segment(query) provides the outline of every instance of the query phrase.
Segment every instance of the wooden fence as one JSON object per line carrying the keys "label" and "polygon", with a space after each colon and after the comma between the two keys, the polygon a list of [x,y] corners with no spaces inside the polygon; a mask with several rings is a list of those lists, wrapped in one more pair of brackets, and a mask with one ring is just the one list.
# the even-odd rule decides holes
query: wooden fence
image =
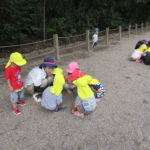
{"label": "wooden fence", "polygon": [[[8,61],[10,53],[14,51],[16,51],[20,52],[24,55],[27,60],[29,60],[42,57],[52,57],[58,60],[61,60],[61,58],[67,56],[72,55],[75,53],[82,52],[80,51],[87,53],[88,56],[90,56],[91,50],[91,45],[93,32],[88,31],[87,29],[86,32],[82,34],[74,36],[66,37],[59,37],[58,34],[53,34],[53,38],[42,41],[18,45],[4,46],[0,46],[0,51],[2,52],[3,51],[4,56],[0,55],[0,65],[3,66],[5,65],[6,61]],[[142,34],[149,31],[150,27],[148,23],[144,24],[142,22],[139,26],[138,24],[132,25],[127,26],[129,27],[125,27],[119,26],[120,27],[114,29],[110,29],[109,27],[102,31],[99,31],[100,42],[99,46],[107,47],[111,45],[113,41],[114,42],[120,42],[123,36],[124,37],[130,38],[131,35],[135,35]],[[6,57],[5,59],[3,58]]]}

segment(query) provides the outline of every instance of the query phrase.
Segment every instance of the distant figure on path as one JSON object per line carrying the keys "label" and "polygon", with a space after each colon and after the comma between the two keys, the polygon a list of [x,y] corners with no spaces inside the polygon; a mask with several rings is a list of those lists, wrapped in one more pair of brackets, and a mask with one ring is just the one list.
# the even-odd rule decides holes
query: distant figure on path
{"label": "distant figure on path", "polygon": [[99,28],[95,28],[95,32],[92,38],[92,50],[95,51],[96,49],[97,44],[98,40]]}

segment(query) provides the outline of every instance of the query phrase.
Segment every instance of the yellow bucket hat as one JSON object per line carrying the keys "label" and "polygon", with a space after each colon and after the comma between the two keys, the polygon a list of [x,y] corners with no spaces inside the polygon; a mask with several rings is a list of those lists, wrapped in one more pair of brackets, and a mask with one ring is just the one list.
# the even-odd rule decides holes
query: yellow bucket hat
{"label": "yellow bucket hat", "polygon": [[23,58],[22,54],[19,53],[19,52],[15,52],[10,55],[10,59],[6,65],[5,68],[6,68],[11,65],[12,62],[19,66],[22,66],[26,64],[26,60]]}

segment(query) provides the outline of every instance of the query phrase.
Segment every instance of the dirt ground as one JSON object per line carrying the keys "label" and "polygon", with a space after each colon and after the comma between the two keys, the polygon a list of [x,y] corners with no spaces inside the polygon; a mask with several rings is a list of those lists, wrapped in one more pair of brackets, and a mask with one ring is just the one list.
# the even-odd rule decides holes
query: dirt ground
{"label": "dirt ground", "polygon": [[[132,36],[129,38],[123,38],[121,42],[112,46],[107,49],[100,49],[96,52],[92,53],[90,57],[78,58],[79,59],[74,58],[72,59],[78,62],[81,69],[85,74],[89,74],[98,79],[104,84],[106,90],[106,94],[102,101],[98,103],[96,110],[91,115],[87,116],[83,119],[74,116],[69,112],[74,101],[73,96],[63,92],[64,96],[64,104],[66,107],[65,111],[61,112],[52,113],[44,109],[29,96],[27,95],[25,99],[28,104],[20,109],[24,112],[18,116],[14,115],[11,110],[11,105],[9,99],[9,93],[6,85],[6,81],[2,78],[0,79],[1,89],[0,96],[1,94],[0,103],[0,150],[150,150],[150,89],[149,91],[150,83],[150,67],[143,64],[128,61],[128,58],[132,52],[136,42],[142,39],[150,40],[150,33],[136,36]],[[24,68],[24,75],[28,72],[32,65],[34,66],[42,60],[38,60],[33,63],[29,63]],[[65,70],[70,60],[65,61],[65,58],[59,65]]]}

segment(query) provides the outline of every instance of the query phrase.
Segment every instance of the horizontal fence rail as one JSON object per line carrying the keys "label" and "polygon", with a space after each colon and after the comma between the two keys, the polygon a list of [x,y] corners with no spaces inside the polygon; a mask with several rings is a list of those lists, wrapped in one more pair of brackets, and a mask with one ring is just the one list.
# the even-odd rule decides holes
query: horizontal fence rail
{"label": "horizontal fence rail", "polygon": [[[1,50],[0,57],[0,64],[4,71],[4,66],[8,60],[9,58],[10,53],[17,51],[23,54],[26,59],[28,60],[32,60],[36,58],[45,57],[53,57],[57,59],[57,60],[61,60],[61,58],[66,56],[73,55],[76,53],[81,52],[85,53],[89,56],[92,51],[91,49],[92,41],[92,37],[94,33],[95,32],[91,32],[87,29],[85,33],[73,36],[65,37],[59,37],[58,34],[53,34],[53,38],[35,42],[24,44],[16,45],[4,46],[0,46],[0,52]],[[103,47],[108,47],[108,46],[121,41],[122,37],[126,37],[130,38],[131,35],[135,35],[142,34],[149,31],[150,30],[150,26],[147,22],[146,24],[140,23],[142,24],[128,25],[128,27],[119,26],[118,28],[110,29],[109,27],[104,30],[99,31],[99,38],[100,44],[97,45],[98,48]]]}

